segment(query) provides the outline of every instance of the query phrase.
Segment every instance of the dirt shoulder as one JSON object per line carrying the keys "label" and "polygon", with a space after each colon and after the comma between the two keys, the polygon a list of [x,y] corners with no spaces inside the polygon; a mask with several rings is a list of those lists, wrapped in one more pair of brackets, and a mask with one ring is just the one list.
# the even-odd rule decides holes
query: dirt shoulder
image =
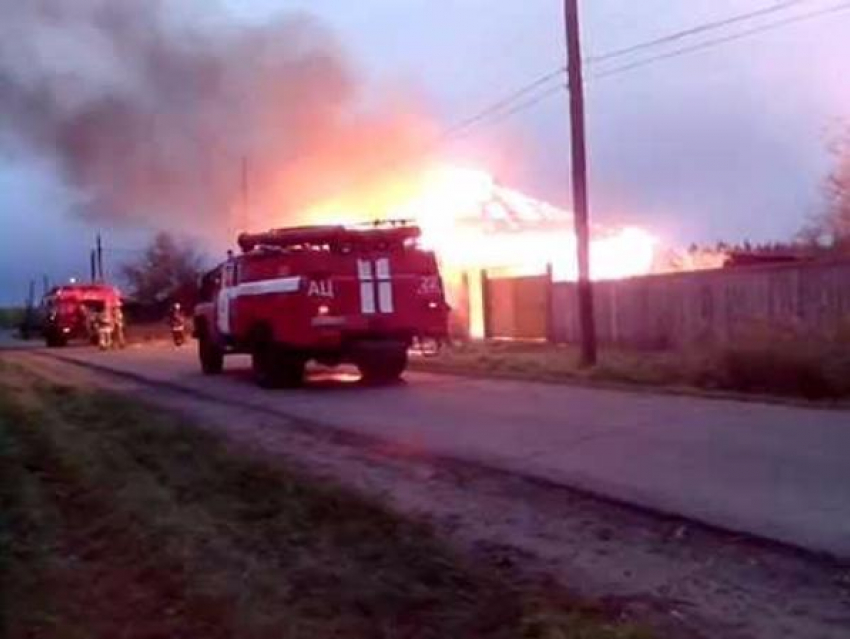
{"label": "dirt shoulder", "polygon": [[417,521],[428,522],[437,536],[476,565],[492,566],[514,583],[554,583],[578,599],[596,601],[623,618],[649,621],[661,636],[845,638],[850,621],[850,571],[847,566],[700,527],[683,520],[658,518],[630,508],[594,500],[567,488],[468,465],[430,458],[400,446],[391,446],[362,437],[348,439],[333,431],[237,406],[204,400],[171,390],[102,374],[39,356],[15,355],[15,359],[49,380],[117,390],[180,412],[240,448],[279,464],[339,483]]}
{"label": "dirt shoulder", "polygon": [[3,616],[7,637],[310,637],[580,637],[622,639],[650,636],[609,606],[591,604],[553,583],[515,580],[493,564],[472,561],[439,539],[428,524],[408,519],[330,479],[311,476],[267,456],[258,455],[179,414],[109,390],[88,388],[83,380],[33,367],[25,368],[0,360],[0,434],[5,475],[0,498],[4,515]]}

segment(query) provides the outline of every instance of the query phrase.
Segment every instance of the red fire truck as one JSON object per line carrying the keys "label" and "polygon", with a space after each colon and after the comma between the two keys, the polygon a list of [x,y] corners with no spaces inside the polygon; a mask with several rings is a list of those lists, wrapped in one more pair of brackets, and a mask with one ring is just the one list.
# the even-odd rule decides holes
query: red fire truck
{"label": "red fire truck", "polygon": [[243,234],[237,239],[243,254],[228,259],[201,279],[200,303],[195,307],[194,334],[198,341],[201,367],[205,374],[220,373],[226,353],[251,353],[254,378],[263,387],[293,386],[301,382],[306,362],[311,359],[325,365],[355,363],[365,380],[383,382],[397,379],[407,367],[407,351],[414,341],[443,341],[447,335],[448,307],[434,254],[418,246],[419,228],[402,222],[387,222],[366,227],[314,226],[279,229],[257,234]]}
{"label": "red fire truck", "polygon": [[111,313],[121,302],[120,293],[117,288],[103,284],[91,284],[83,285],[74,284],[55,287],[46,294],[42,301],[42,308],[44,315],[43,332],[47,346],[52,347],[65,346],[69,340],[77,339],[96,340],[96,334],[93,330],[93,322],[97,315],[104,312]]}

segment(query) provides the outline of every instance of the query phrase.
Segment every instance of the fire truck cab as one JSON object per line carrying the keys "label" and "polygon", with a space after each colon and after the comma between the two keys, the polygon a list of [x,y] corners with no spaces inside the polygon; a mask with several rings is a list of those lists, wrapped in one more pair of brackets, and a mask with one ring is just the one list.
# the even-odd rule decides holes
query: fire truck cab
{"label": "fire truck cab", "polygon": [[91,340],[93,336],[91,323],[95,315],[104,311],[111,312],[122,303],[118,288],[103,284],[89,284],[87,285],[68,285],[55,287],[46,294],[42,301],[42,311],[44,315],[43,332],[47,347],[64,347],[71,339],[82,339]]}
{"label": "fire truck cab", "polygon": [[353,362],[366,380],[382,383],[399,378],[407,365],[407,351],[414,341],[433,340],[438,343],[447,337],[448,312],[435,255],[417,245],[420,229],[399,221],[362,227],[322,226],[298,227],[238,236],[242,255],[232,256],[201,278],[200,301],[194,312],[194,334],[198,341],[200,363],[204,374],[217,374],[222,370],[225,353],[250,353],[255,381],[263,387],[293,386],[301,382],[306,362],[312,359],[327,366]]}

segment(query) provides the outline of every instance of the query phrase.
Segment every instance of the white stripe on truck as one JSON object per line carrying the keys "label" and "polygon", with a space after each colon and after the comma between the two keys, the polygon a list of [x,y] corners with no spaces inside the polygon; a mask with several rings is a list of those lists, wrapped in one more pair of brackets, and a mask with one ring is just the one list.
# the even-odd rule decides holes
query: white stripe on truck
{"label": "white stripe on truck", "polygon": [[361,310],[362,314],[374,314],[376,310],[375,307],[375,299],[373,281],[361,281],[360,286]]}
{"label": "white stripe on truck", "polygon": [[390,262],[388,258],[378,258],[375,263],[375,268],[378,281],[378,296],[379,308],[382,313],[394,313],[393,293],[390,269]]}
{"label": "white stripe on truck", "polygon": [[372,280],[372,265],[370,261],[362,259],[357,259],[358,272],[358,276],[361,281],[366,280]]}
{"label": "white stripe on truck", "polygon": [[377,288],[377,296],[378,308],[381,313],[394,313],[393,294],[389,258],[378,258],[374,263],[374,271],[372,261],[361,259],[357,259],[358,276],[360,283],[361,312],[365,314],[372,314],[376,312],[375,300]]}
{"label": "white stripe on truck", "polygon": [[366,314],[375,314],[375,296],[372,278],[372,264],[369,260],[357,259],[357,265],[360,293],[361,313]]}
{"label": "white stripe on truck", "polygon": [[301,285],[301,276],[293,276],[242,283],[229,287],[222,288],[218,293],[216,315],[216,321],[219,332],[223,334],[231,334],[231,301],[239,297],[283,293],[290,293],[297,292]]}
{"label": "white stripe on truck", "polygon": [[375,261],[376,275],[377,279],[381,280],[390,279],[390,267],[388,258],[380,258]]}
{"label": "white stripe on truck", "polygon": [[391,281],[380,281],[378,284],[378,297],[379,307],[382,313],[390,313],[394,312],[393,303],[392,285]]}
{"label": "white stripe on truck", "polygon": [[301,276],[293,276],[242,283],[232,289],[231,297],[261,295],[277,293],[287,293],[296,292],[300,289],[301,283]]}

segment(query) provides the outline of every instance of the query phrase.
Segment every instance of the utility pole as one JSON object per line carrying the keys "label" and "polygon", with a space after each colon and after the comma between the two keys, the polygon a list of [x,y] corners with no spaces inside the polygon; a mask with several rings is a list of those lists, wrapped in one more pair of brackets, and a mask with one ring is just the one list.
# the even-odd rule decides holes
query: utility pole
{"label": "utility pole", "polygon": [[249,219],[248,182],[248,160],[247,156],[243,156],[242,160],[241,169],[242,221],[242,232],[248,232],[250,220]]}
{"label": "utility pole", "polygon": [[90,281],[94,284],[97,280],[96,249],[90,249]]}
{"label": "utility pole", "polygon": [[584,95],[578,9],[578,0],[564,0],[569,98],[570,102],[572,195],[578,269],[577,296],[581,343],[581,365],[590,367],[596,363],[597,353],[592,284],[590,278],[590,236],[588,206],[586,146],[585,130]]}
{"label": "utility pole", "polygon": [[102,282],[104,281],[103,256],[103,251],[101,235],[99,232],[96,237],[96,249],[97,275],[97,279]]}

